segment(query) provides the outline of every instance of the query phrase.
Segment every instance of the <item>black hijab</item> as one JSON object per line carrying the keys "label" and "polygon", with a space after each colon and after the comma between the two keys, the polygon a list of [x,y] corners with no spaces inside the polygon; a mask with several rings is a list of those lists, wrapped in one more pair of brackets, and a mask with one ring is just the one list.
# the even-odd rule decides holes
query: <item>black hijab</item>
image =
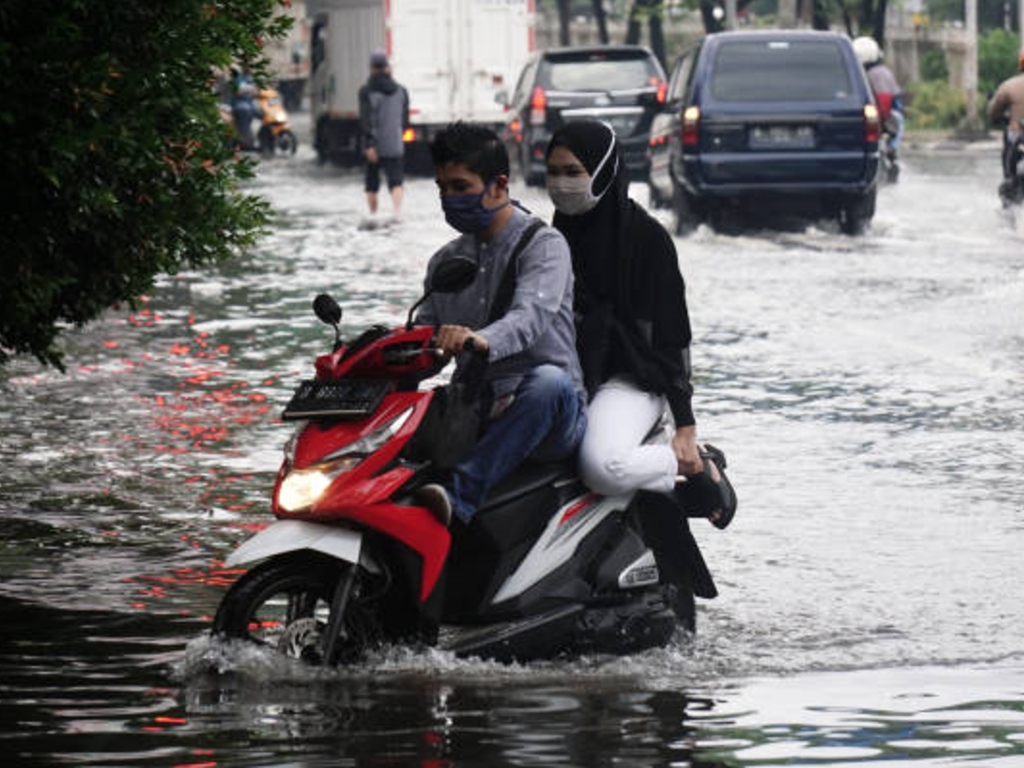
{"label": "black hijab", "polygon": [[587,389],[592,395],[607,378],[620,373],[630,374],[643,389],[666,394],[678,424],[693,424],[690,396],[688,350],[691,334],[685,300],[685,289],[671,235],[628,196],[629,173],[613,130],[605,123],[594,120],[571,121],[556,132],[549,143],[548,154],[559,145],[574,153],[592,177],[591,193],[600,198],[596,206],[585,214],[570,216],[556,211],[552,224],[564,234],[570,246],[575,280],[575,307],[577,318],[577,346]]}
{"label": "black hijab", "polygon": [[564,234],[570,246],[576,283],[576,307],[585,313],[595,305],[610,304],[625,318],[629,315],[630,266],[634,246],[626,236],[633,213],[632,204],[628,196],[629,174],[613,130],[608,124],[597,120],[587,119],[568,122],[553,135],[547,150],[548,157],[555,147],[563,146],[578,158],[592,177],[591,193],[600,197],[598,204],[586,214],[570,216],[556,211],[552,225]]}

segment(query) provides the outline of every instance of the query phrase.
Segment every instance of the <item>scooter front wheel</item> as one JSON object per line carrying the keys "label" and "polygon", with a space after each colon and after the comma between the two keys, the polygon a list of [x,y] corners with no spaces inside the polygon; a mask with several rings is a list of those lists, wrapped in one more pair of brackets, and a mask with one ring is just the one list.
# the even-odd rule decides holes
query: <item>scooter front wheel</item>
{"label": "scooter front wheel", "polygon": [[[308,551],[267,560],[240,577],[224,597],[213,622],[214,633],[226,638],[244,640],[267,647],[289,657],[317,665],[353,661],[362,655],[367,647],[380,641],[380,629],[376,614],[360,604],[360,585],[352,566]],[[343,616],[332,621],[337,590],[347,581]]]}

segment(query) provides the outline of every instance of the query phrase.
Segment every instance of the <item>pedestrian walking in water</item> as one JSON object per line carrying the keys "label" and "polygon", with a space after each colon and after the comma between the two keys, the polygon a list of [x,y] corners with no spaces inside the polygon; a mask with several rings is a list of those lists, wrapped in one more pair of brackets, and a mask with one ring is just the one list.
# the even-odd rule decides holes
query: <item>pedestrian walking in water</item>
{"label": "pedestrian walking in water", "polygon": [[392,202],[393,213],[396,217],[400,215],[403,193],[403,134],[409,123],[409,98],[406,89],[393,79],[386,53],[376,49],[370,56],[370,76],[359,92],[360,119],[365,160],[365,191],[370,215],[376,214],[379,206],[378,195],[381,171],[385,175]]}

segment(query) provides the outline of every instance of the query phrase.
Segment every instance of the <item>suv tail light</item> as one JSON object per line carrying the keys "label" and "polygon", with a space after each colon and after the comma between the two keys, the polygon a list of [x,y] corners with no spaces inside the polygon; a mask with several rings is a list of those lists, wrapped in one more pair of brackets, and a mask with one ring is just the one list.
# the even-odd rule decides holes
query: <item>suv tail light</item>
{"label": "suv tail light", "polygon": [[864,117],[864,138],[867,143],[878,143],[881,135],[881,126],[877,107],[872,104],[866,104],[863,109]]}
{"label": "suv tail light", "polygon": [[540,125],[544,124],[546,117],[546,110],[547,100],[545,91],[539,86],[535,86],[531,94],[530,111],[530,122],[534,125]]}
{"label": "suv tail light", "polygon": [[698,145],[699,141],[699,132],[700,108],[696,106],[689,106],[683,111],[681,142],[683,146],[689,146],[694,147]]}
{"label": "suv tail light", "polygon": [[657,104],[664,104],[667,99],[667,93],[668,83],[660,78],[656,77],[651,77],[649,80],[650,85],[654,87],[656,92],[655,96]]}

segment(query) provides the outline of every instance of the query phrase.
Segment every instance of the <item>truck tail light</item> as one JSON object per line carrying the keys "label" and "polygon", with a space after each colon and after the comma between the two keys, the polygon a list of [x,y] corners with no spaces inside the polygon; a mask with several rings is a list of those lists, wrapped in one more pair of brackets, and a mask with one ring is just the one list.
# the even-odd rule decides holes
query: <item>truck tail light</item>
{"label": "truck tail light", "polygon": [[696,106],[689,106],[683,111],[681,142],[683,146],[687,146],[694,147],[698,145],[699,141],[700,108]]}

